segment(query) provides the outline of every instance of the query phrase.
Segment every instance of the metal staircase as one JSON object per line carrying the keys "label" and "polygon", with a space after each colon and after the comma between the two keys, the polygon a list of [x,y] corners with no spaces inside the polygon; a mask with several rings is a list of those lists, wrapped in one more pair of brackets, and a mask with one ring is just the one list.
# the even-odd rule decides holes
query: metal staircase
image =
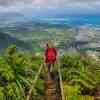
{"label": "metal staircase", "polygon": [[51,80],[53,79],[49,80],[46,80],[45,83],[45,100],[60,100],[59,97],[59,95],[57,91],[57,88],[55,80]]}
{"label": "metal staircase", "polygon": [[[61,72],[60,67],[59,63],[57,66],[59,67],[57,69],[59,70],[55,72],[48,73],[46,74],[50,74],[50,78],[46,78],[44,81],[44,91],[45,97],[44,95],[44,100],[65,100],[64,97],[63,85]],[[36,76],[35,77],[34,82],[33,80],[33,84],[30,90],[29,91],[28,96],[27,94],[27,99],[25,100],[31,100],[31,95],[34,88],[37,80],[38,80],[40,74],[44,66],[42,65],[41,65]]]}

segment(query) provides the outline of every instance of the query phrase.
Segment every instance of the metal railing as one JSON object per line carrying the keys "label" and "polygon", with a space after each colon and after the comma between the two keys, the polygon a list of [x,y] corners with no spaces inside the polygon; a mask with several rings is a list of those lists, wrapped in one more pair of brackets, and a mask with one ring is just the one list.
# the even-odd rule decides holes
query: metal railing
{"label": "metal railing", "polygon": [[38,79],[43,67],[42,63],[38,71],[38,72],[35,77],[32,85],[28,93],[26,100],[30,100],[32,92]]}
{"label": "metal railing", "polygon": [[64,92],[64,88],[62,78],[60,66],[60,63],[58,63],[58,71],[59,75],[60,85],[61,95],[61,99],[64,100],[65,100]]}
{"label": "metal railing", "polygon": [[[38,72],[35,77],[33,81],[33,83],[30,89],[26,98],[26,100],[30,100],[32,92],[34,89],[36,83],[42,70],[44,65],[42,63],[38,71]],[[66,100],[64,94],[64,90],[62,78],[60,66],[59,62],[57,65],[58,66],[58,70],[60,83],[61,97],[62,100]]]}

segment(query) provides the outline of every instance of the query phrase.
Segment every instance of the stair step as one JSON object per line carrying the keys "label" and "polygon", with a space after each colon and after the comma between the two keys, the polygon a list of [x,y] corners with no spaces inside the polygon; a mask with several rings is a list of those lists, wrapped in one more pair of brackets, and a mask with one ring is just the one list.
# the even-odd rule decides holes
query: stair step
{"label": "stair step", "polygon": [[52,95],[54,96],[49,96],[48,95],[47,100],[58,100],[58,99],[57,95]]}
{"label": "stair step", "polygon": [[53,96],[57,95],[54,93],[50,94],[52,93],[47,93],[46,95],[51,97],[51,96],[55,95]]}
{"label": "stair step", "polygon": [[59,90],[59,86],[58,83],[59,85],[58,81],[59,83],[58,76],[54,73],[52,73],[52,78],[50,79],[45,80],[45,94],[46,100],[60,100],[58,90]]}
{"label": "stair step", "polygon": [[47,84],[51,84],[56,82],[53,80],[49,80],[44,82]]}
{"label": "stair step", "polygon": [[45,88],[49,89],[53,89],[57,87],[55,86],[48,86]]}
{"label": "stair step", "polygon": [[54,89],[47,89],[47,91],[56,91],[56,88],[52,88]]}
{"label": "stair step", "polygon": [[56,94],[56,91],[46,91],[46,95],[49,95]]}

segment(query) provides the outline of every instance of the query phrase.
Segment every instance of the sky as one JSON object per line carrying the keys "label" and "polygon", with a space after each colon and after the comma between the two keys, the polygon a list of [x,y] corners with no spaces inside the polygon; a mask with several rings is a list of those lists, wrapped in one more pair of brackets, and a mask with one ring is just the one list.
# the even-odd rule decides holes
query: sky
{"label": "sky", "polygon": [[57,12],[55,13],[66,14],[98,14],[100,13],[99,8],[100,10],[100,0],[0,0],[0,13],[9,12],[20,12],[24,13],[22,12],[34,13],[32,12],[37,13],[44,13],[42,12],[49,14],[49,13],[53,13]]}

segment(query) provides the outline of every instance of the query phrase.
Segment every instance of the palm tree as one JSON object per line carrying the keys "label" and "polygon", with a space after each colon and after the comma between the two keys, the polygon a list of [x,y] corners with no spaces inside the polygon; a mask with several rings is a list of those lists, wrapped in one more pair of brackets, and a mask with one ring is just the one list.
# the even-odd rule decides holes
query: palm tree
{"label": "palm tree", "polygon": [[11,46],[11,47],[7,49],[6,54],[5,56],[1,57],[0,58],[0,100],[25,100],[26,98],[27,91],[29,90],[32,84],[32,81],[34,77],[35,72],[33,70],[30,63],[31,63],[28,56],[27,57],[24,53],[18,52],[17,51],[17,50],[15,46]]}

